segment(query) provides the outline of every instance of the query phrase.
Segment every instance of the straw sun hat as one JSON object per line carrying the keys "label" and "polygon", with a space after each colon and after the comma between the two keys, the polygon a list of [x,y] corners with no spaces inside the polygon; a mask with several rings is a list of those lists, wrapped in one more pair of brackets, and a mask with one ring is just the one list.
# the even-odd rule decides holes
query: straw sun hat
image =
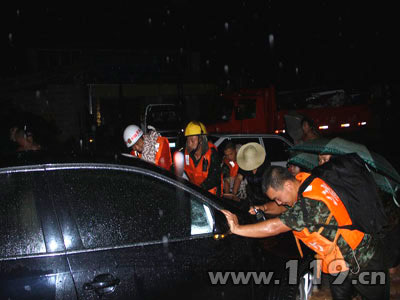
{"label": "straw sun hat", "polygon": [[265,160],[266,154],[265,150],[260,144],[253,142],[243,145],[239,150],[237,156],[237,162],[240,168],[246,171],[250,171],[255,169],[261,166]]}

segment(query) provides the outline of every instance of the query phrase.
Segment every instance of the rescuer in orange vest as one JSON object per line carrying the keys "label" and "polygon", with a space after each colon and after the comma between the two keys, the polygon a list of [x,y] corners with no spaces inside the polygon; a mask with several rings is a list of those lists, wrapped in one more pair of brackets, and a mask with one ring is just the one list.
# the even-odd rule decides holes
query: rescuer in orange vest
{"label": "rescuer in orange vest", "polygon": [[167,170],[171,170],[172,161],[168,138],[162,137],[153,127],[149,134],[143,134],[143,131],[136,125],[128,125],[124,131],[123,136],[124,141],[126,145],[131,151],[131,155],[138,157],[142,159],[153,163]]}
{"label": "rescuer in orange vest", "polygon": [[237,152],[237,148],[232,142],[228,142],[224,147],[224,154],[222,166],[223,182],[223,189],[224,197],[232,199],[236,201],[240,201],[236,194],[232,194],[233,188],[233,184],[238,173],[239,167],[236,160]]}
{"label": "rescuer in orange vest", "polygon": [[184,134],[186,138],[186,145],[184,151],[184,171],[191,182],[220,197],[222,193],[222,180],[221,165],[216,146],[207,140],[207,132],[205,126],[200,122],[192,121],[188,123],[185,129]]}
{"label": "rescuer in orange vest", "polygon": [[[262,183],[263,190],[270,199],[275,201],[278,206],[283,206],[288,209],[275,211],[273,206],[265,206],[264,211],[269,214],[281,214],[277,217],[254,224],[240,225],[236,216],[228,211],[222,210],[226,217],[232,233],[243,236],[263,238],[290,231],[294,233],[299,251],[302,257],[302,252],[299,240],[315,252],[318,260],[318,268],[327,274],[330,284],[331,292],[333,299],[352,299],[353,289],[363,296],[363,299],[389,299],[389,278],[381,241],[377,238],[359,231],[346,229],[337,227],[353,224],[342,201],[333,190],[321,178],[315,178],[305,189],[303,193],[299,195],[299,188],[310,174],[301,172],[295,178],[286,167],[273,166],[264,173]],[[334,282],[340,275],[344,275],[340,284]],[[327,228],[323,225],[333,225]],[[371,270],[376,273],[366,272]],[[368,279],[370,284],[365,284]]]}

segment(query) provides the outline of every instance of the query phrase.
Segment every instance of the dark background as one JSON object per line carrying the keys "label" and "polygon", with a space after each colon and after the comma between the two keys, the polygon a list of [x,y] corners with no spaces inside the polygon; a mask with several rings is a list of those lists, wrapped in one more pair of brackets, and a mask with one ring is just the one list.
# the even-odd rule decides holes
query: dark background
{"label": "dark background", "polygon": [[[400,88],[398,77],[400,47],[397,41],[399,24],[396,5],[391,2],[331,1],[191,1],[176,0],[156,1],[115,1],[106,2],[84,1],[79,2],[63,1],[15,1],[1,4],[1,30],[0,45],[2,49],[0,75],[1,135],[3,140],[8,139],[8,128],[15,122],[22,124],[28,119],[36,124],[38,134],[49,144],[61,141],[65,148],[76,146],[79,139],[89,140],[95,133],[96,112],[102,112],[103,123],[96,130],[114,136],[112,142],[105,140],[106,145],[121,141],[120,134],[127,122],[139,122],[136,111],[121,95],[110,100],[95,100],[91,105],[95,112],[90,114],[88,99],[88,84],[168,84],[177,87],[179,104],[184,100],[193,110],[183,116],[202,118],[199,102],[211,101],[214,105],[218,105],[209,94],[185,95],[182,89],[185,84],[208,84],[215,87],[215,93],[252,87],[267,87],[272,84],[280,91],[314,88],[359,90],[370,95],[380,123],[387,118],[385,129],[373,134],[383,137],[384,149],[388,149],[386,142],[396,136]],[[136,102],[146,101],[137,97]]]}
{"label": "dark background", "polygon": [[[34,70],[27,57],[27,50],[34,48],[73,49],[125,49],[172,54],[200,52],[200,65],[218,80],[225,81],[230,79],[230,85],[261,84],[274,79],[284,89],[321,85],[342,85],[364,86],[379,82],[388,82],[397,80],[398,61],[397,57],[399,48],[397,42],[398,24],[395,5],[388,2],[334,1],[175,1],[117,1],[103,3],[91,1],[54,3],[49,1],[33,2],[16,1],[12,4],[2,4],[3,33],[1,37],[3,52],[2,60],[5,67],[1,68],[1,76],[8,77]],[[226,73],[225,65],[230,69]]]}

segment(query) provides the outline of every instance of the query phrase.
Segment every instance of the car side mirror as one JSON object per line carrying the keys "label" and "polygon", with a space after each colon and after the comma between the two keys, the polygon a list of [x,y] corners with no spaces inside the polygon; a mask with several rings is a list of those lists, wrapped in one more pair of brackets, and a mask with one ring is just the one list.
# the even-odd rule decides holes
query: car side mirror
{"label": "car side mirror", "polygon": [[225,216],[222,212],[216,209],[214,211],[215,222],[213,230],[214,237],[215,239],[219,239],[222,238],[228,234],[230,229]]}

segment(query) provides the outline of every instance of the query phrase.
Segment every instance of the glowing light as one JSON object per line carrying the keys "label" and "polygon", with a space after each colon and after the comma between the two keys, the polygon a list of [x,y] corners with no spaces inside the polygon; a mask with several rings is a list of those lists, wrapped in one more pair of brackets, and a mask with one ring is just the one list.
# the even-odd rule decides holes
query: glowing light
{"label": "glowing light", "polygon": [[344,123],[340,125],[342,126],[340,127],[345,128],[350,127],[350,124],[348,123]]}
{"label": "glowing light", "polygon": [[64,243],[66,248],[69,248],[71,246],[72,242],[71,236],[67,235],[65,235],[64,238]]}
{"label": "glowing light", "polygon": [[57,246],[57,242],[55,240],[51,240],[53,241],[50,241],[49,246],[50,250],[49,248],[50,252],[51,252],[56,250],[58,245]]}
{"label": "glowing light", "polygon": [[219,240],[224,238],[226,236],[223,234],[215,234],[214,237],[215,240]]}
{"label": "glowing light", "polygon": [[275,134],[284,133],[285,133],[285,129],[283,129],[277,130],[279,129],[275,130]]}
{"label": "glowing light", "polygon": [[330,127],[327,125],[322,125],[318,127],[320,130],[326,130]]}
{"label": "glowing light", "polygon": [[102,124],[102,122],[101,109],[100,102],[98,100],[96,107],[96,123],[99,128]]}
{"label": "glowing light", "polygon": [[178,151],[174,153],[173,158],[175,169],[175,174],[178,176],[183,176],[184,168],[184,155],[182,152]]}

